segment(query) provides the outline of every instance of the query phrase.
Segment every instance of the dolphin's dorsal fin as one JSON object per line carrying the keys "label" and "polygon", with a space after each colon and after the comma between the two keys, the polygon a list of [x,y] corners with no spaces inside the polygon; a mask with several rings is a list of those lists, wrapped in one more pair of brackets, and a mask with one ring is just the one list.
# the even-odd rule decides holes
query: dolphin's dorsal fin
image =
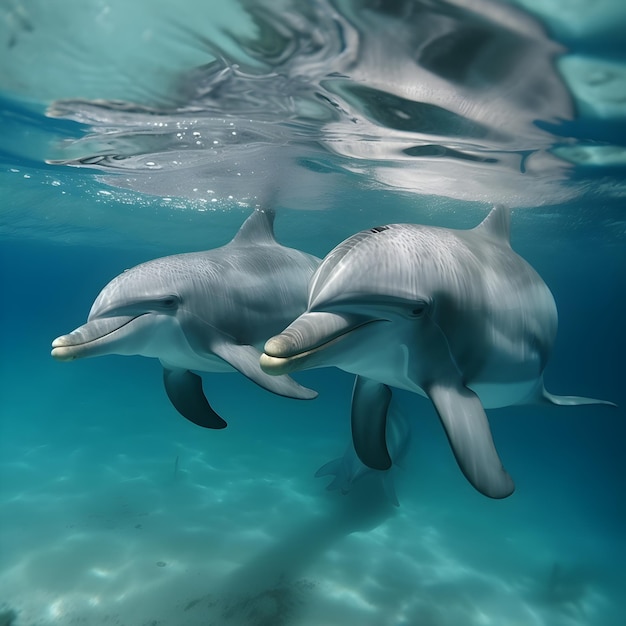
{"label": "dolphin's dorsal fin", "polygon": [[500,205],[495,205],[485,219],[477,226],[473,230],[478,233],[502,243],[510,244],[510,208]]}
{"label": "dolphin's dorsal fin", "polygon": [[253,213],[247,218],[231,242],[240,245],[264,245],[276,243],[273,226],[275,215],[274,209],[255,209]]}

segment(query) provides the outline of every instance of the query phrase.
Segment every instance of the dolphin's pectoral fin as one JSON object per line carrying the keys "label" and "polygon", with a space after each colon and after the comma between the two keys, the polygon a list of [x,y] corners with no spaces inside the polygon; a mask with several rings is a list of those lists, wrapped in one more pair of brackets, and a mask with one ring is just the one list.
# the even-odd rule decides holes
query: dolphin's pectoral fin
{"label": "dolphin's pectoral fin", "polygon": [[286,375],[274,376],[269,375],[261,370],[259,362],[261,354],[257,349],[250,345],[242,345],[224,342],[212,346],[212,351],[245,376],[260,386],[276,394],[297,399],[312,399],[318,396],[317,392],[299,385],[296,381]]}
{"label": "dolphin's pectoral fin", "polygon": [[510,476],[504,468],[495,448],[486,414],[478,396],[471,390],[459,383],[439,383],[428,385],[425,390],[433,403],[443,425],[457,461],[462,471],[471,484],[481,493],[492,498],[505,498],[513,493],[515,486]]}
{"label": "dolphin's pectoral fin", "polygon": [[596,399],[578,396],[561,396],[552,394],[546,390],[541,380],[540,383],[533,394],[523,402],[526,404],[549,404],[563,406],[588,405],[606,405],[616,407],[617,405],[610,401]]}
{"label": "dolphin's pectoral fin", "polygon": [[210,406],[202,390],[202,380],[199,376],[187,370],[164,368],[164,383],[167,394],[172,404],[181,415],[193,423],[204,428],[217,429],[225,428],[227,424]]}
{"label": "dolphin's pectoral fin", "polygon": [[372,469],[383,470],[390,469],[392,462],[386,445],[386,432],[387,412],[391,398],[391,390],[385,384],[357,375],[355,382],[352,399],[351,416],[352,433],[354,448],[361,462]]}

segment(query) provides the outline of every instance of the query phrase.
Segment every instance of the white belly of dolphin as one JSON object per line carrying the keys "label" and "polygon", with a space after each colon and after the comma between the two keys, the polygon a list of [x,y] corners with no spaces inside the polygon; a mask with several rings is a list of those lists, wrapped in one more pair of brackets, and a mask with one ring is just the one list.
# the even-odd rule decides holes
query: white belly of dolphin
{"label": "white belly of dolphin", "polygon": [[157,338],[147,344],[140,354],[145,357],[158,358],[162,364],[172,369],[183,369],[217,373],[222,372],[226,373],[236,371],[233,367],[221,358],[209,352],[200,354],[192,348],[178,323],[170,325],[166,333],[160,332]]}
{"label": "white belly of dolphin", "polygon": [[537,387],[539,383],[539,379],[524,381],[519,381],[512,383],[503,384],[499,383],[479,383],[466,385],[478,395],[484,408],[488,409],[505,407],[523,402]]}
{"label": "white belly of dolphin", "polygon": [[[337,345],[337,359],[334,365],[349,372],[376,380],[389,386],[399,388],[427,397],[426,393],[417,383],[410,366],[410,351],[406,344],[394,342],[393,337],[384,335],[386,330],[391,330],[391,325],[373,325],[369,327],[364,327],[355,332],[353,337],[347,337],[342,343]],[[498,408],[522,402],[536,389],[541,379],[528,374],[539,369],[535,359],[529,359],[528,363],[508,363],[501,355],[496,364],[489,364],[488,371],[495,372],[505,370],[510,374],[511,378],[505,381],[485,380],[470,381],[465,385],[477,394],[485,408]],[[380,336],[372,353],[362,351],[362,346],[368,339],[367,334],[376,330]]]}
{"label": "white belly of dolphin", "polygon": [[[500,408],[521,403],[537,389],[540,379],[534,379],[504,383],[477,382],[466,385],[478,395],[484,408],[489,409]],[[356,374],[372,378],[390,386],[416,393],[424,397],[428,397],[424,390],[420,387],[405,374],[401,372],[393,372],[390,368],[385,370],[375,367],[358,367],[352,368],[341,366],[341,368]]]}

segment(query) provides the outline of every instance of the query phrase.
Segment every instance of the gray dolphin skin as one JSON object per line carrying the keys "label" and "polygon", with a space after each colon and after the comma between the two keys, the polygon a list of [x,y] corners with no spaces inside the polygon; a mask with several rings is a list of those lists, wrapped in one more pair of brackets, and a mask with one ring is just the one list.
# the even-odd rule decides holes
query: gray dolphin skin
{"label": "gray dolphin skin", "polygon": [[256,210],[246,220],[233,240],[223,247],[202,252],[181,254],[155,259],[127,270],[112,280],[100,293],[93,304],[86,324],[54,340],[51,354],[56,360],[65,361],[111,354],[136,355],[158,358],[163,365],[165,389],[172,404],[185,418],[202,427],[223,428],[227,424],[211,407],[203,392],[201,377],[191,371],[212,372],[238,371],[262,387],[276,394],[299,399],[313,399],[317,393],[300,385],[286,375],[276,378],[263,372],[259,365],[260,349],[267,338],[279,331],[306,309],[308,283],[320,261],[317,257],[278,244],[273,233],[274,212]]}
{"label": "gray dolphin skin", "polygon": [[395,507],[399,505],[391,473],[396,466],[401,466],[409,451],[411,439],[411,427],[407,416],[396,407],[390,406],[387,419],[385,439],[393,465],[389,470],[380,471],[364,465],[357,455],[352,442],[347,446],[343,456],[332,460],[319,468],[315,474],[315,477],[333,476],[326,489],[330,491],[339,490],[345,495],[351,490],[356,483],[371,475],[379,475],[388,499]]}
{"label": "gray dolphin skin", "polygon": [[606,404],[610,402],[574,396],[554,396],[545,390],[542,377],[557,331],[557,311],[552,294],[537,272],[510,248],[510,211],[496,206],[481,224],[467,231],[408,224],[393,224],[358,232],[334,248],[321,263],[311,281],[307,309],[281,333],[266,342],[260,365],[265,372],[278,375],[316,367],[335,366],[358,375],[352,407],[352,429],[355,449],[361,460],[371,468],[386,469],[392,464],[385,440],[385,420],[392,386],[427,396],[435,407],[462,472],[477,490],[491,498],[507,498],[514,490],[514,484],[498,457],[484,409],[520,404],[547,403],[559,405]]}

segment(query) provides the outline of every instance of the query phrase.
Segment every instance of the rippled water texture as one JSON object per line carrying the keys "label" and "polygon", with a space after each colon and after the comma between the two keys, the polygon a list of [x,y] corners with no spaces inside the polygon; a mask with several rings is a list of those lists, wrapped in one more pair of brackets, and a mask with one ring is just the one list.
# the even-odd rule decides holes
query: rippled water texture
{"label": "rippled water texture", "polygon": [[[620,95],[614,92],[624,71],[588,56],[569,53],[549,37],[540,23],[511,4],[485,1],[295,1],[230,3],[226,9],[218,3],[186,4],[178,11],[161,1],[140,21],[123,2],[76,4],[76,15],[68,20],[68,30],[87,16],[98,25],[92,40],[89,32],[75,32],[49,57],[33,51],[38,42],[45,47],[50,24],[58,15],[44,4],[32,16],[25,4],[12,3],[4,24],[10,59],[30,50],[42,76],[59,71],[54,62],[59,56],[70,74],[74,69],[84,75],[83,95],[49,84],[54,98],[47,115],[80,122],[49,156],[49,163],[86,166],[118,175],[106,178],[108,184],[158,195],[185,197],[208,203],[225,199],[249,203],[281,203],[309,208],[321,205],[337,186],[385,187],[456,199],[501,202],[514,206],[558,204],[590,192],[590,184],[576,169],[576,164],[624,165],[624,149],[605,141],[597,146],[602,130],[587,123]],[[124,32],[129,50],[106,47],[107,35],[119,40]],[[622,187],[608,176],[602,192],[622,195]],[[163,66],[161,46],[172,49],[169,67]],[[573,119],[586,97],[593,107]],[[159,63],[151,66],[149,54],[159,49]]]}

